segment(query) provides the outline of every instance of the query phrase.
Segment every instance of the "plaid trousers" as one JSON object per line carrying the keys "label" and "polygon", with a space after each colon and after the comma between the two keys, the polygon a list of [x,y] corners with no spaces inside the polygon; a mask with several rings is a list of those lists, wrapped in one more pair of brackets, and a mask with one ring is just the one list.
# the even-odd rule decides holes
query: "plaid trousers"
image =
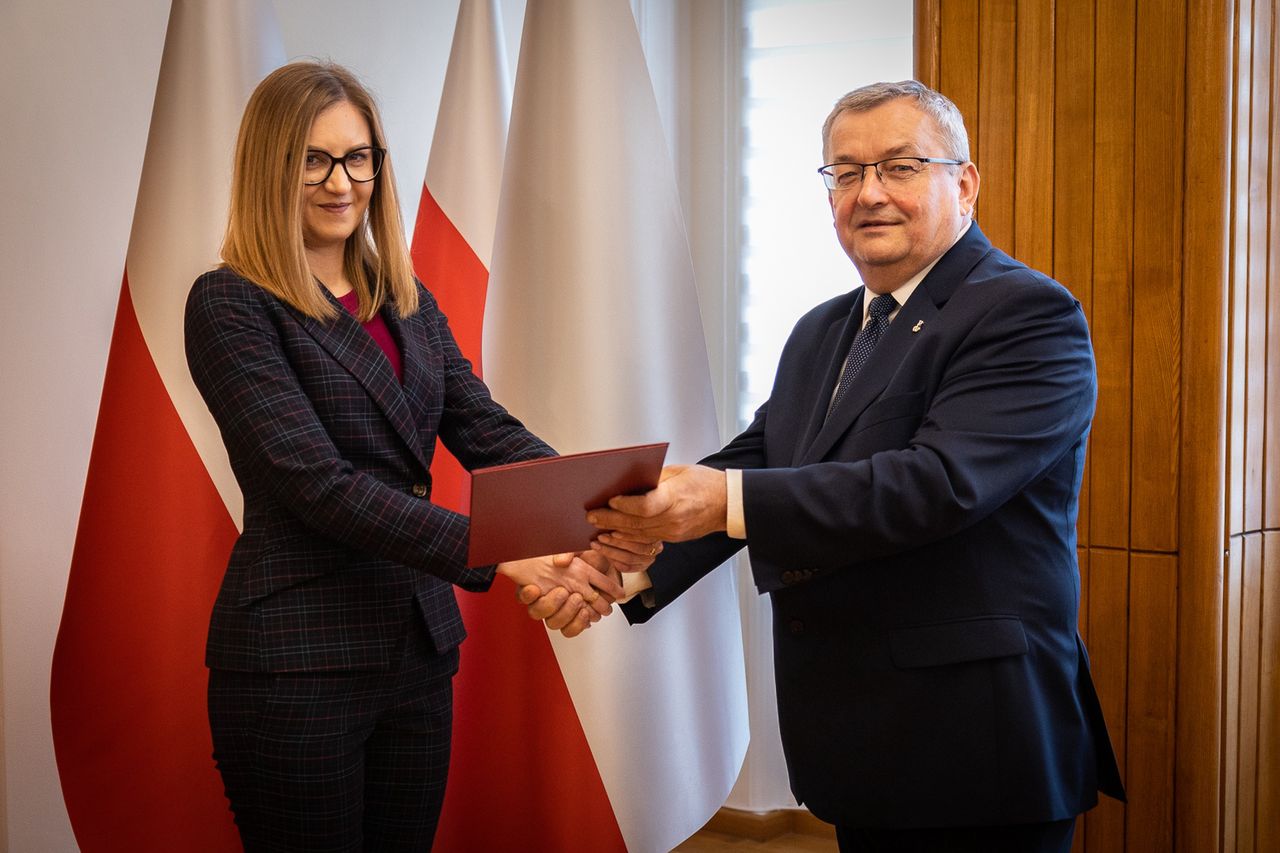
{"label": "plaid trousers", "polygon": [[389,671],[264,673],[211,669],[208,699],[215,758],[246,851],[429,851],[444,797],[450,750],[453,676],[458,666],[457,648],[438,655],[416,608],[406,628],[401,650]]}

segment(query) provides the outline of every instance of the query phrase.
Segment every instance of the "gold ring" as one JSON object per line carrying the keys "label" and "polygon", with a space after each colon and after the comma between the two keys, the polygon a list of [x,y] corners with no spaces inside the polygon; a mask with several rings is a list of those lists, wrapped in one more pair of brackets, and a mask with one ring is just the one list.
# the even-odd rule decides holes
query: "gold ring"
{"label": "gold ring", "polygon": [[655,544],[651,546],[648,556],[652,557],[656,556],[658,550],[658,546],[659,545]]}

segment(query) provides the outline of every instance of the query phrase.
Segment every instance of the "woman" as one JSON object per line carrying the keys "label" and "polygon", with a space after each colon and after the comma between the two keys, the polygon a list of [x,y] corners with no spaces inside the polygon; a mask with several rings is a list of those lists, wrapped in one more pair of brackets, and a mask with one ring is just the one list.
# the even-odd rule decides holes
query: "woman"
{"label": "woman", "polygon": [[[524,588],[571,590],[570,607],[582,605],[566,633],[583,630],[622,592],[602,559],[537,559],[467,570],[467,518],[430,503],[430,466],[437,435],[468,469],[550,455],[554,452],[493,400],[461,354],[435,301],[412,276],[385,140],[373,98],[346,69],[331,64],[295,63],[276,70],[261,83],[246,106],[236,150],[231,207],[221,267],[198,278],[186,304],[186,348],[191,372],[222,433],[244,500],[244,525],[214,607],[206,653],[214,753],[246,850],[427,850],[434,834],[448,767],[453,676],[464,631],[451,585],[484,591],[499,571]],[[648,562],[613,548],[605,555],[637,564]]]}

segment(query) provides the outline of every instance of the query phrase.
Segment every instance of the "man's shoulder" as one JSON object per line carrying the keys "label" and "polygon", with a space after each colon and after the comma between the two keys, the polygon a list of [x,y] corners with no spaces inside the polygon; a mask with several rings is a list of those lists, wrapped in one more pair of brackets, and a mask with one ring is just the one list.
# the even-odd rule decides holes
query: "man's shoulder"
{"label": "man's shoulder", "polygon": [[1048,275],[1037,270],[993,247],[967,275],[959,291],[970,298],[985,300],[1001,300],[1017,298],[1041,299],[1051,301],[1077,301],[1068,288]]}
{"label": "man's shoulder", "polygon": [[[1008,254],[990,241],[974,221],[952,248],[940,258],[933,272],[925,280],[938,303],[947,302],[954,288],[967,289],[970,296],[982,298],[1000,298],[1008,295],[1008,291],[1041,291],[1046,294],[1069,295],[1068,290],[1052,278]],[[980,284],[983,288],[974,290]]]}

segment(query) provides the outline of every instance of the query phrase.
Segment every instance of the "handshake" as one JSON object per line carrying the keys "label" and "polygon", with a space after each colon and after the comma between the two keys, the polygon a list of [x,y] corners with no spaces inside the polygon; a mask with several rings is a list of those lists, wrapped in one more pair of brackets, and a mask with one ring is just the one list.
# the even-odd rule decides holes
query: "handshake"
{"label": "handshake", "polygon": [[572,638],[612,611],[612,604],[624,598],[621,573],[645,572],[663,549],[663,542],[681,542],[726,529],[726,485],[724,472],[703,466],[666,466],[657,487],[644,495],[613,497],[605,508],[590,510],[586,520],[601,531],[587,551],[501,563],[497,571],[511,578],[517,587],[517,600],[527,606],[530,617]]}

